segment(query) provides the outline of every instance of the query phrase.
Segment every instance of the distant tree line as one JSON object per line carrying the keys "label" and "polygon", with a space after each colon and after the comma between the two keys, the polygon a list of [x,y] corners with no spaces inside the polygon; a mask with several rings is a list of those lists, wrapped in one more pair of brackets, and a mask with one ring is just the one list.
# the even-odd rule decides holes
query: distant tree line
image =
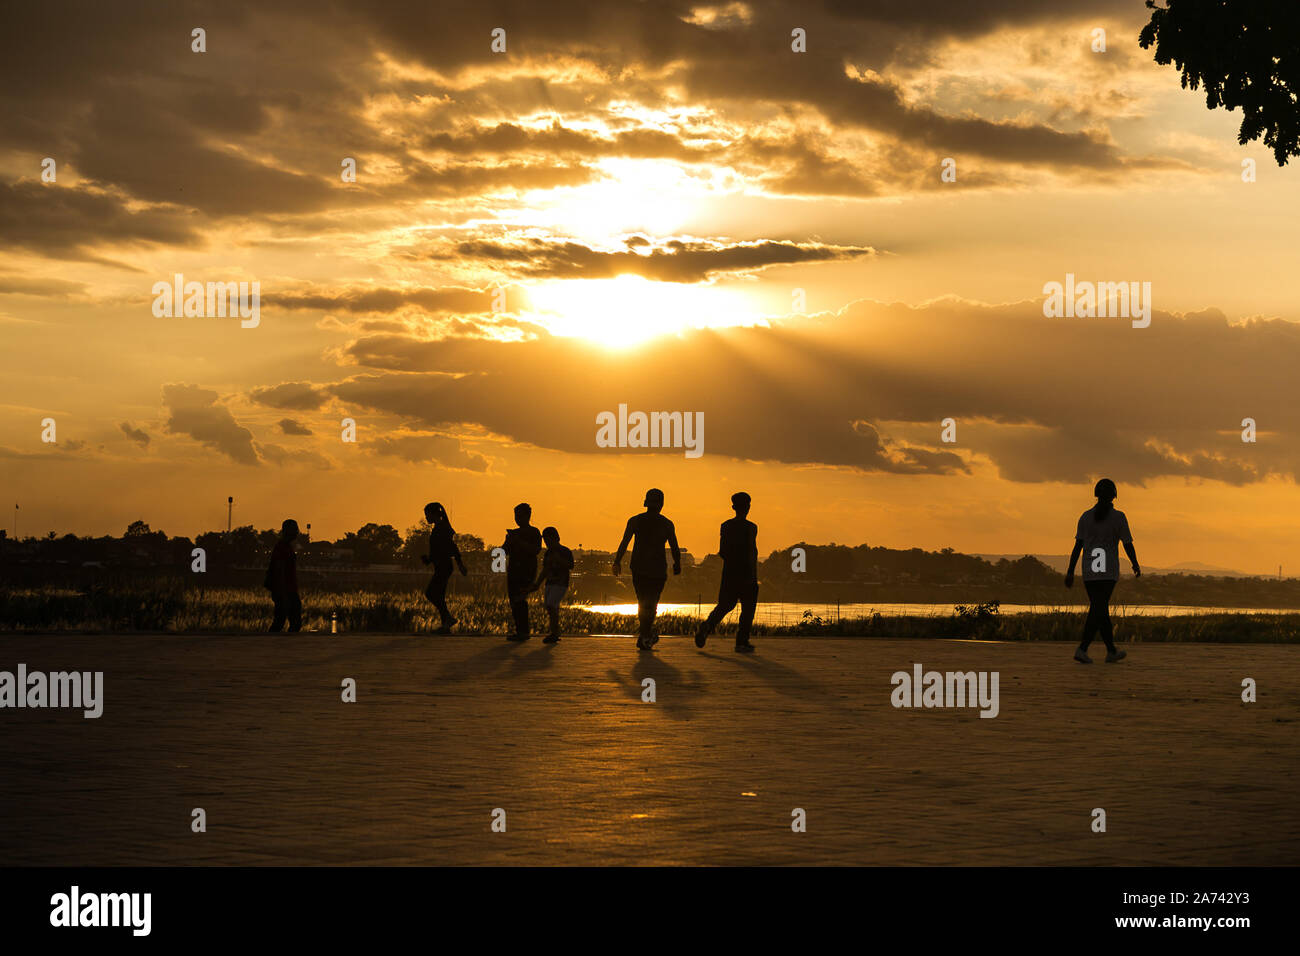
{"label": "distant tree line", "polygon": [[[1077,597],[1063,588],[1061,574],[1033,556],[992,561],[946,548],[936,551],[801,542],[769,553],[760,563],[761,600],[815,603],[949,603],[999,601],[1010,604],[1061,604]],[[256,586],[279,531],[248,526],[201,534],[195,539],[172,537],[134,520],[121,536],[78,537],[71,534],[12,540],[0,529],[0,563],[9,581],[28,586],[92,586],[106,575],[121,580],[159,574],[188,576],[194,547],[204,548],[208,573],[196,584]],[[312,587],[415,587],[408,578],[425,572],[420,556],[427,553],[429,526],[423,522],[401,532],[389,524],[367,523],[335,540],[300,540],[299,566]],[[1148,574],[1125,583],[1123,603],[1275,608],[1300,608],[1300,579]],[[575,548],[575,573],[570,600],[620,604],[632,599],[628,575],[615,579],[610,573],[611,552]],[[721,577],[721,558],[710,554],[699,560],[684,552],[682,575],[669,578],[663,601],[691,603],[711,597]],[[493,544],[474,534],[455,536],[471,576],[491,574]]]}
{"label": "distant tree line", "polygon": [[[936,553],[917,548],[902,550],[867,546],[819,545],[804,542],[773,552],[759,564],[764,580],[944,584],[980,582],[988,583],[1043,584],[1058,581],[1059,575],[1033,557],[993,562],[946,548]],[[251,525],[200,534],[196,539],[170,537],[141,520],[131,522],[122,536],[25,538],[20,542],[8,541],[7,557],[12,560],[95,562],[129,567],[189,563],[193,547],[203,548],[210,562],[252,567],[265,561],[279,536],[278,529],[257,529]],[[391,525],[370,522],[335,540],[313,540],[305,533],[300,540],[300,565],[379,566],[422,569],[421,556],[427,553],[430,526],[422,521],[403,532]],[[490,571],[490,549],[481,536],[457,533],[456,540],[471,571]],[[578,571],[608,571],[608,551],[582,551]],[[709,554],[696,568],[707,577],[721,572],[721,558]],[[802,570],[795,570],[794,548],[803,549]],[[687,570],[695,563],[689,558],[683,562]]]}

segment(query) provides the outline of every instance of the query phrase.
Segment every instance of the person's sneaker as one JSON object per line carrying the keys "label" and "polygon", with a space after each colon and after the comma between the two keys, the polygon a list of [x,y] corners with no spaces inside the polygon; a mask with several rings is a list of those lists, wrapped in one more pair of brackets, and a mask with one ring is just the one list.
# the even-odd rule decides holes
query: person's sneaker
{"label": "person's sneaker", "polygon": [[658,642],[660,638],[657,633],[652,633],[647,642],[647,646],[652,649]]}
{"label": "person's sneaker", "polygon": [[751,653],[755,650],[755,646],[751,643],[747,642],[737,642],[735,646],[735,651],[741,653]]}
{"label": "person's sneaker", "polygon": [[560,641],[560,637],[557,635],[550,635],[543,639],[543,643],[548,644],[555,644]]}
{"label": "person's sneaker", "polygon": [[1080,663],[1087,664],[1092,663],[1092,659],[1089,657],[1084,649],[1081,647],[1076,649],[1074,656],[1074,659]]}
{"label": "person's sneaker", "polygon": [[452,634],[452,628],[455,622],[454,621],[449,623],[444,624],[437,629],[434,633],[438,635],[448,635]]}
{"label": "person's sneaker", "polygon": [[695,646],[698,648],[704,648],[707,639],[707,635],[702,624],[697,630],[694,639]]}
{"label": "person's sneaker", "polygon": [[1117,649],[1117,650],[1107,653],[1105,660],[1107,662],[1117,662],[1123,659],[1127,656],[1126,651]]}

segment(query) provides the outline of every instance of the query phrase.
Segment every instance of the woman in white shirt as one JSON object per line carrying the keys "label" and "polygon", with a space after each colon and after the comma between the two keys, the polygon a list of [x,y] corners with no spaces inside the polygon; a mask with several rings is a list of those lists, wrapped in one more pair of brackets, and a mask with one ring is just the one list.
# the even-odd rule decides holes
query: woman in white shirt
{"label": "woman in white shirt", "polygon": [[1082,574],[1090,605],[1081,642],[1073,657],[1079,663],[1092,663],[1087,650],[1093,638],[1099,633],[1107,647],[1106,662],[1116,662],[1126,657],[1126,652],[1115,648],[1109,612],[1109,601],[1119,577],[1118,546],[1122,542],[1136,578],[1141,574],[1126,516],[1112,506],[1118,490],[1110,478],[1101,478],[1093,489],[1098,503],[1080,516],[1076,531],[1076,537],[1064,583],[1067,588],[1073,586],[1075,567],[1081,554],[1086,551]]}

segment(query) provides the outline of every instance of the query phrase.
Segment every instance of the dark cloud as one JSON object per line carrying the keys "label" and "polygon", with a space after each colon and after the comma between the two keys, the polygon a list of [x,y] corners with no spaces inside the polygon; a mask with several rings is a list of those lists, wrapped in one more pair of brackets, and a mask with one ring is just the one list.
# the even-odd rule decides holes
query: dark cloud
{"label": "dark cloud", "polygon": [[820,58],[807,68],[737,69],[734,64],[705,59],[690,65],[692,92],[705,96],[760,99],[774,102],[796,102],[818,109],[829,121],[840,126],[876,130],[905,141],[922,144],[946,155],[973,154],[1019,164],[1108,168],[1122,166],[1122,156],[1116,147],[1093,133],[1060,131],[1038,124],[989,120],[973,116],[949,116],[927,107],[907,103],[897,85],[882,79],[847,76],[841,67]]}
{"label": "dark cloud", "polygon": [[[948,115],[928,105],[906,102],[894,83],[860,71],[895,72],[899,64],[917,64],[931,45],[955,36],[968,36],[1004,26],[1124,11],[1133,17],[1133,6],[1120,0],[1098,0],[1063,7],[1026,2],[976,4],[973,11],[957,2],[919,9],[895,2],[813,6],[795,3],[750,3],[751,17],[723,19],[707,27],[690,21],[700,4],[689,2],[605,6],[577,3],[512,6],[508,34],[516,38],[513,55],[526,58],[562,53],[588,60],[617,77],[635,63],[648,70],[676,65],[687,95],[696,102],[802,104],[820,112],[833,123],[878,131],[952,153],[965,152],[1017,163],[1096,167],[1120,166],[1121,156],[1113,145],[1091,133],[1062,131],[1040,124],[994,121],[971,115]],[[486,42],[479,47],[461,42],[463,34],[445,27],[458,22],[469,35],[490,33],[493,13],[479,4],[441,8],[437,26],[411,7],[398,2],[363,12],[388,41],[412,58],[441,70],[492,63]],[[794,55],[790,48],[791,27],[802,26],[809,36],[810,53]],[[591,144],[557,138],[557,146],[579,149]],[[508,129],[495,134],[505,143],[518,134]],[[434,144],[455,149],[455,136]],[[846,64],[860,68],[858,77],[847,75]]]}
{"label": "dark cloud", "polygon": [[150,435],[142,429],[135,428],[127,422],[121,422],[118,427],[124,435],[143,448],[147,448],[151,441]]}
{"label": "dark cloud", "polygon": [[[525,128],[513,123],[460,126],[454,131],[426,135],[425,147],[457,155],[535,152],[542,155],[576,156],[588,159],[607,157],[672,160],[681,163],[718,163],[740,169],[762,180],[772,192],[790,195],[875,196],[917,183],[922,157],[913,153],[904,164],[896,149],[881,161],[855,154],[850,157],[836,156],[816,144],[812,136],[795,128],[784,135],[742,133],[710,127],[672,130],[641,128],[620,131],[608,136],[564,126],[557,121],[547,128]],[[924,157],[925,186],[935,179],[932,157],[928,153]]]}
{"label": "dark cloud", "polygon": [[290,418],[287,418],[279,420],[278,425],[284,435],[302,436],[309,436],[313,434],[311,429],[295,420]]}
{"label": "dark cloud", "polygon": [[507,122],[492,124],[463,124],[455,130],[428,134],[422,144],[425,148],[453,154],[478,156],[488,153],[508,153],[535,152],[551,156],[608,157],[647,159],[667,158],[685,162],[702,162],[722,158],[725,154],[724,148],[717,144],[694,145],[685,143],[679,134],[666,130],[642,128],[619,131],[607,136],[564,126],[557,120],[547,127],[529,128]]}
{"label": "dark cloud", "polygon": [[265,297],[264,301],[280,308],[297,309],[340,310],[353,313],[390,312],[406,305],[415,305],[428,312],[487,312],[491,306],[492,291],[460,287],[415,287],[407,288],[359,287],[348,289],[316,292],[280,293]]}
{"label": "dark cloud", "polygon": [[23,295],[37,297],[68,298],[84,293],[87,283],[54,279],[27,279],[0,274],[0,295]]}
{"label": "dark cloud", "polygon": [[[934,150],[910,149],[893,140],[865,154],[858,148],[839,155],[819,144],[818,138],[798,128],[775,132],[738,134],[708,127],[697,130],[634,129],[608,137],[559,125],[558,121],[546,128],[530,129],[506,122],[492,126],[466,126],[453,133],[430,134],[426,145],[455,154],[528,151],[593,158],[609,156],[644,159],[665,159],[683,163],[716,163],[739,169],[759,180],[771,193],[787,195],[866,197],[938,187]],[[963,187],[983,187],[1008,182],[985,173],[963,172]],[[701,145],[685,142],[688,137],[715,139]]]}
{"label": "dark cloud", "polygon": [[[758,460],[837,465],[906,474],[965,470],[964,460],[946,449],[930,451],[884,440],[864,418],[869,405],[838,402],[838,415],[824,402],[823,385],[815,376],[802,384],[782,371],[778,360],[770,370],[722,360],[733,343],[742,350],[766,350],[762,343],[739,342],[762,334],[758,329],[663,339],[634,354],[610,352],[572,340],[550,338],[513,344],[457,339],[428,342],[393,336],[363,337],[350,352],[359,363],[401,370],[386,375],[364,374],[332,386],[330,391],[351,405],[377,409],[433,429],[467,422],[523,443],[581,453],[611,453],[595,447],[596,415],[626,402],[631,410],[705,412],[705,453]],[[545,402],[520,402],[518,395],[547,395]]]}
{"label": "dark cloud", "polygon": [[387,193],[425,198],[434,196],[463,197],[505,189],[522,191],[576,186],[602,178],[597,170],[583,165],[558,165],[551,162],[483,164],[473,162],[438,166],[413,162],[414,168],[397,188],[389,189]]}
{"label": "dark cloud", "polygon": [[1135,6],[1128,0],[1058,0],[1047,5],[1038,0],[939,0],[922,5],[892,0],[823,0],[821,6],[829,13],[848,22],[867,22],[879,29],[905,31],[934,36],[966,36],[982,34],[1004,26],[1023,25],[1109,15],[1134,15]]}
{"label": "dark cloud", "polygon": [[[520,318],[507,312],[476,315],[459,315],[436,312],[430,315],[399,315],[389,318],[365,318],[344,322],[331,315],[317,323],[317,327],[354,335],[391,333],[415,334],[426,340],[453,337],[482,337],[496,339],[507,337],[533,337],[550,334],[542,324]],[[507,288],[506,309],[528,308],[527,297]]]}
{"label": "dark cloud", "polygon": [[[189,104],[172,105],[151,94],[110,88],[98,92],[73,157],[78,169],[96,180],[112,183],[143,200],[194,208],[214,217],[263,215],[269,212],[304,212],[349,202],[348,194],[336,195],[323,172],[293,169],[215,144],[201,128],[207,117],[191,114]],[[239,97],[235,90],[226,90],[220,96]]]}
{"label": "dark cloud", "polygon": [[217,392],[196,386],[183,384],[163,385],[163,402],[170,414],[163,428],[169,433],[187,435],[207,447],[220,452],[239,464],[259,465],[259,457],[252,441],[252,432],[238,424],[227,407],[219,403]]}
{"label": "dark cloud", "polygon": [[[713,240],[671,240],[654,244],[642,237],[631,237],[626,251],[601,250],[576,241],[530,237],[516,240],[474,240],[459,242],[450,251],[430,253],[430,259],[476,259],[492,263],[517,275],[533,278],[609,278],[630,274],[665,282],[702,282],[717,274],[755,272],[774,265],[845,260],[875,255],[874,248],[862,246],[841,246],[783,241],[726,242]],[[634,248],[648,249],[646,253],[634,252]]]}
{"label": "dark cloud", "polygon": [[326,457],[313,451],[299,448],[287,449],[282,446],[269,443],[255,442],[256,451],[261,459],[282,468],[287,465],[296,466],[306,466],[319,470],[330,470],[334,464]]}
{"label": "dark cloud", "polygon": [[1001,476],[1013,481],[1080,481],[1106,470],[1117,471],[1130,481],[1159,476],[1193,477],[1238,485],[1264,478],[1268,467],[1248,456],[1228,457],[1223,450],[1225,443],[1211,432],[1181,432],[1173,442],[1144,437],[1144,432],[1122,428],[1106,428],[1102,423],[1083,423],[1047,428],[1032,426],[989,428],[976,425],[967,430],[976,446],[998,464]]}
{"label": "dark cloud", "polygon": [[465,450],[457,438],[447,435],[432,433],[420,434],[409,433],[380,437],[369,443],[376,453],[387,456],[393,456],[412,463],[421,464],[432,463],[446,468],[480,472],[487,472],[489,461],[481,455]]}
{"label": "dark cloud", "polygon": [[[7,245],[55,257],[103,260],[103,247],[137,243],[195,244],[213,221],[231,217],[285,221],[421,204],[433,198],[461,203],[505,193],[579,185],[604,175],[585,161],[616,157],[752,164],[750,136],[774,117],[798,130],[802,111],[815,111],[831,124],[937,155],[978,156],[1000,163],[1112,172],[1161,160],[1123,157],[1097,118],[1086,132],[980,115],[972,102],[951,108],[905,96],[900,85],[943,42],[1013,25],[1096,20],[1119,36],[1144,17],[1131,0],[1044,4],[1023,0],[919,6],[890,2],[808,4],[754,0],[743,15],[721,15],[704,24],[694,0],[651,3],[559,2],[365,2],[358,0],[231,0],[218,10],[198,1],[133,3],[130,8],[87,1],[15,6],[0,37],[7,82],[0,91],[0,120],[9,148],[32,164],[49,154],[83,181],[74,188],[17,182],[0,187],[0,236]],[[794,149],[782,169],[753,170],[771,190],[805,194],[867,196],[912,191],[918,178],[886,163],[864,164],[852,149]],[[637,119],[620,105],[675,108],[677,91],[715,115],[666,129]],[[343,156],[358,159],[361,180],[344,188],[338,178]],[[189,30],[201,21],[209,32],[207,53],[191,52]],[[795,24],[808,30],[809,53],[792,54],[788,35]],[[387,69],[380,58],[429,67],[423,78]],[[509,54],[491,53],[490,31],[505,24]],[[517,117],[548,112],[555,118],[545,127],[524,126]],[[391,108],[381,119],[372,112],[376,102]]]}
{"label": "dark cloud", "polygon": [[260,404],[278,409],[302,411],[318,410],[329,397],[325,391],[309,383],[290,382],[253,389],[249,397]]}
{"label": "dark cloud", "polygon": [[[609,453],[594,446],[595,416],[625,403],[630,410],[705,412],[705,453],[745,459],[830,465],[903,474],[962,471],[983,457],[1016,481],[1082,481],[1101,472],[1132,483],[1167,475],[1242,483],[1300,472],[1300,453],[1286,437],[1300,434],[1300,412],[1288,395],[1291,370],[1300,360],[1300,326],[1279,320],[1253,320],[1234,326],[1214,310],[1179,317],[1157,311],[1148,329],[1134,329],[1126,319],[1044,319],[1040,302],[994,307],[945,300],[920,308],[862,302],[832,316],[783,321],[766,327],[690,331],[623,353],[556,336],[509,343],[456,337],[431,341],[400,335],[362,336],[345,350],[351,361],[374,370],[327,387],[351,405],[394,414],[416,427],[435,429],[474,425],[517,442],[576,453]],[[1255,445],[1240,441],[1240,421],[1256,417],[1261,436]],[[940,443],[941,421],[956,419],[958,443]],[[905,423],[909,441],[891,436],[887,423]],[[546,395],[545,402],[519,401],[522,395]]]}
{"label": "dark cloud", "polygon": [[[102,262],[112,262],[91,251],[98,245],[197,244],[201,239],[186,218],[169,208],[128,210],[122,196],[80,185],[74,186],[25,180],[10,184],[0,183],[0,237],[9,246],[51,256]],[[36,291],[27,294],[54,294]]]}

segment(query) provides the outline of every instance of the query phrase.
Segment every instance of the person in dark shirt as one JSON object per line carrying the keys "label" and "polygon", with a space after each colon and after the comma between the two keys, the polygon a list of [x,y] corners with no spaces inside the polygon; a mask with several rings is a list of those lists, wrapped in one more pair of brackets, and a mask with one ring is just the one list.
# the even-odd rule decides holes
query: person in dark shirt
{"label": "person in dark shirt", "polygon": [[281,632],[287,620],[289,633],[297,633],[301,627],[301,605],[296,574],[296,559],[293,543],[299,536],[300,532],[297,522],[291,518],[282,523],[281,536],[272,550],[264,584],[271,593],[274,606],[274,616],[269,631],[273,633]]}
{"label": "person in dark shirt", "polygon": [[573,552],[560,544],[560,537],[556,528],[548,526],[541,533],[546,546],[546,551],[542,561],[541,571],[533,587],[535,591],[544,584],[544,604],[550,621],[550,632],[543,642],[549,644],[559,643],[560,637],[559,614],[562,600],[569,583],[569,574],[574,566]]}
{"label": "person in dark shirt", "polygon": [[530,524],[531,508],[526,502],[515,506],[514,513],[517,527],[508,530],[502,546],[507,558],[506,580],[507,594],[515,624],[515,634],[506,639],[514,641],[527,641],[530,636],[530,631],[527,599],[537,575],[537,558],[542,548],[541,536],[537,528]]}
{"label": "person in dark shirt", "polygon": [[735,650],[739,652],[752,652],[754,648],[749,639],[750,631],[756,607],[758,591],[757,566],[756,525],[746,519],[751,505],[751,497],[746,492],[738,492],[730,498],[736,516],[721,523],[719,553],[724,563],[717,604],[696,632],[695,641],[696,647],[703,648],[707,639],[726,615],[740,602],[741,614],[737,629]]}
{"label": "person in dark shirt", "polygon": [[617,577],[621,572],[621,563],[630,540],[634,540],[630,565],[638,603],[639,633],[636,645],[639,649],[648,650],[659,640],[653,630],[658,602],[667,580],[667,568],[664,551],[666,543],[671,549],[674,575],[680,574],[680,552],[673,523],[661,513],[664,503],[664,495],[661,490],[653,488],[646,492],[644,503],[646,511],[629,518],[622,539],[613,560],[613,572]]}
{"label": "person in dark shirt", "polygon": [[452,573],[453,562],[463,576],[467,574],[459,549],[455,541],[455,534],[444,506],[438,502],[431,502],[424,507],[425,521],[431,525],[428,554],[422,557],[423,564],[432,565],[434,572],[424,593],[440,614],[441,626],[436,633],[445,635],[450,634],[456,621],[450,612],[446,602],[447,585]]}

